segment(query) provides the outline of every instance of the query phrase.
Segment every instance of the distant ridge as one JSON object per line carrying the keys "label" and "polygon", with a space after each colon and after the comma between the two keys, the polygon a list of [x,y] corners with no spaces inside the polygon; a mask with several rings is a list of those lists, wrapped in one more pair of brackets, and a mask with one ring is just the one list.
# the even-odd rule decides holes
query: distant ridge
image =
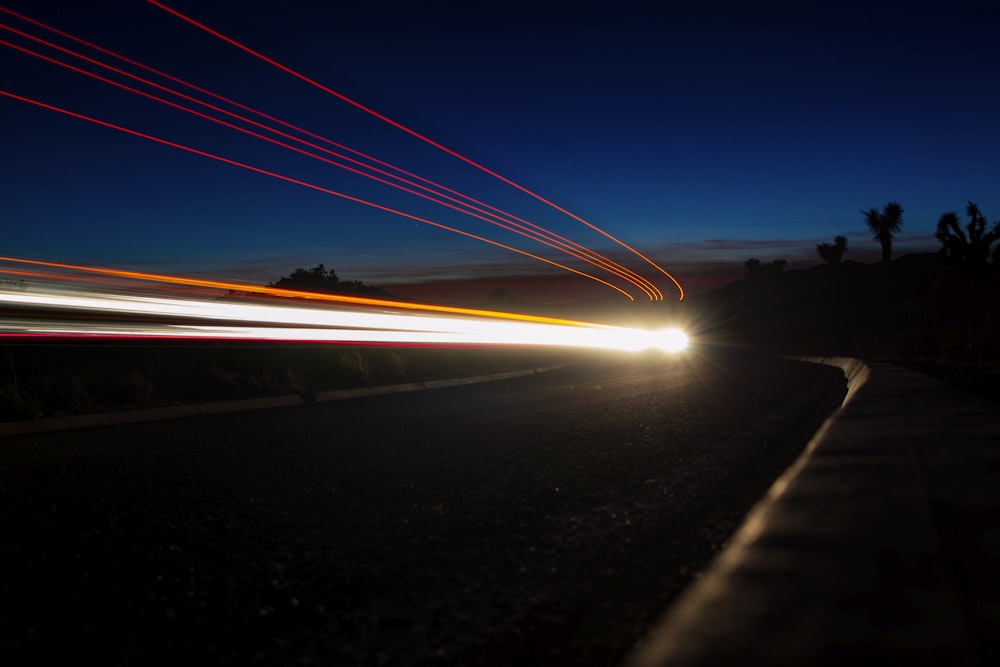
{"label": "distant ridge", "polygon": [[1000,277],[995,272],[977,276],[965,275],[937,253],[916,253],[902,256],[886,265],[847,261],[835,266],[827,264],[799,270],[791,270],[757,279],[742,279],[717,290],[690,296],[691,315],[709,338],[725,344],[746,344],[795,353],[846,355],[901,359],[948,359],[975,362],[1000,361]]}

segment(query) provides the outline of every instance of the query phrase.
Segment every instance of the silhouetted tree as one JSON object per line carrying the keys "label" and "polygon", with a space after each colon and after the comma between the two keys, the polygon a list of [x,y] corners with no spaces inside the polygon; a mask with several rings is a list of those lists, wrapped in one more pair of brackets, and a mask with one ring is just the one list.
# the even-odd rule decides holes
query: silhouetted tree
{"label": "silhouetted tree", "polygon": [[840,264],[844,253],[848,250],[847,240],[845,236],[839,235],[835,237],[833,244],[825,242],[821,244],[816,244],[817,251],[820,257],[826,262],[835,266]]}
{"label": "silhouetted tree", "polygon": [[881,243],[882,251],[882,262],[888,264],[891,260],[892,241],[896,232],[900,230],[902,224],[903,207],[897,202],[890,202],[880,211],[875,208],[871,208],[866,211],[862,210],[869,230],[873,233],[873,238]]}
{"label": "silhouetted tree", "polygon": [[[940,218],[937,225],[936,236],[942,245],[942,254],[957,265],[969,270],[981,270],[987,267],[991,245],[1000,238],[1000,219],[994,222],[992,228],[987,231],[987,222],[978,205],[970,201],[967,206],[966,211],[970,220],[964,231],[960,225],[956,212],[945,212]],[[999,268],[998,263],[1000,256],[1000,244],[993,250],[992,259],[994,268]]]}
{"label": "silhouetted tree", "polygon": [[300,268],[295,269],[289,276],[283,276],[277,281],[268,285],[274,287],[307,291],[322,292],[333,292],[340,282],[334,270],[326,270],[325,265],[321,263],[317,266],[308,270]]}
{"label": "silhouetted tree", "polygon": [[766,264],[762,263],[758,258],[750,258],[743,264],[747,272],[746,277],[749,280],[758,280],[766,278],[782,273],[788,261],[782,259],[778,259]]}
{"label": "silhouetted tree", "polygon": [[370,296],[390,296],[378,287],[366,285],[360,281],[343,281],[338,278],[334,270],[327,270],[323,263],[311,269],[298,268],[288,276],[283,276],[273,283],[269,283],[268,287],[277,287],[286,289],[335,294],[356,294]]}

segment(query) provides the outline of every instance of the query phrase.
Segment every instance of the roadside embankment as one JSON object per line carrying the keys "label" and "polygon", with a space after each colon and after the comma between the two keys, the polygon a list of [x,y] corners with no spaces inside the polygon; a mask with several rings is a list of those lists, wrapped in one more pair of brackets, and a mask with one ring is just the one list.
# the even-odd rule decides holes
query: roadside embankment
{"label": "roadside embankment", "polygon": [[115,412],[98,413],[8,422],[0,422],[0,437],[14,435],[65,430],[131,423],[292,406],[308,403],[341,400],[384,394],[405,392],[506,379],[551,370],[562,365],[545,366],[469,377],[423,381],[356,388],[323,391],[310,395],[292,394],[277,396],[175,405]]}
{"label": "roadside embankment", "polygon": [[898,367],[863,363],[854,359],[812,359],[807,360],[840,366],[850,385],[843,407],[825,423],[797,462],[775,483],[705,574],[682,596],[627,664],[631,667],[734,664],[745,665],[940,664],[959,665],[995,664],[1000,654],[1000,581],[995,568],[1000,559],[1000,410],[995,404],[958,390],[945,383]]}

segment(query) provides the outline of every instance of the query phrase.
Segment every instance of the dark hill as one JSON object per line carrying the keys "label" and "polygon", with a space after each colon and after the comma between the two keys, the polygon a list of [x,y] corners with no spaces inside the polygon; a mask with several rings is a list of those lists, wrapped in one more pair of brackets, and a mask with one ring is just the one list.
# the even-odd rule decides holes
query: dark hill
{"label": "dark hill", "polygon": [[942,360],[984,363],[1000,361],[1000,277],[995,273],[969,275],[959,271],[937,254],[913,254],[904,256],[887,265],[846,262],[838,266],[828,265],[744,279],[715,291],[689,297],[688,309],[707,339],[727,344],[745,344],[793,353],[858,356],[899,360]]}

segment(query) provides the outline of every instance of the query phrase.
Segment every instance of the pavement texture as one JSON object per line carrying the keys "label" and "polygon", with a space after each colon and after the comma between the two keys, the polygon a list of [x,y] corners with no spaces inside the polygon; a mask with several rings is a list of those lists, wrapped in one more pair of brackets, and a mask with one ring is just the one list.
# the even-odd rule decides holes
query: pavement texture
{"label": "pavement texture", "polygon": [[824,424],[799,460],[778,480],[706,572],[672,607],[658,627],[626,663],[630,667],[659,667],[683,665],[806,665],[885,664],[971,665],[1000,664],[1000,406],[909,370],[848,359],[817,360],[843,368],[849,381],[845,405]]}
{"label": "pavement texture", "polygon": [[252,665],[533,667],[618,665],[740,525],[748,511],[790,465],[844,397],[847,385],[839,368],[721,352],[695,360],[608,356],[553,371],[493,382],[242,412],[5,437],[0,444],[0,650],[0,665]]}

